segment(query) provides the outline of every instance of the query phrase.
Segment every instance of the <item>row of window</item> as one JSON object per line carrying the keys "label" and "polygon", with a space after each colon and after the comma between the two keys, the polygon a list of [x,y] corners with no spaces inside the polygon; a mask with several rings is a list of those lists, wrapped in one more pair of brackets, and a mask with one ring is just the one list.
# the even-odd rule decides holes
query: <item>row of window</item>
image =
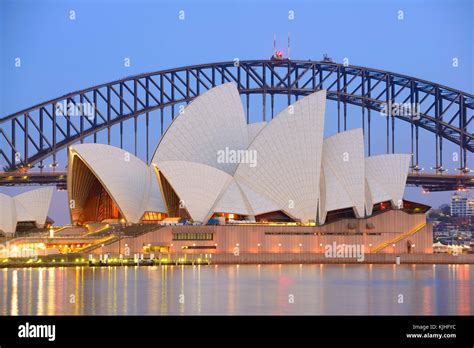
{"label": "row of window", "polygon": [[[265,232],[265,235],[309,235],[307,236],[313,235],[317,236],[318,235],[351,235],[349,236],[358,235],[363,235],[363,233],[361,232],[355,232],[357,233],[351,232]],[[375,235],[375,233],[366,233],[369,235]]]}
{"label": "row of window", "polygon": [[316,233],[312,232],[265,232],[265,235],[316,235]]}
{"label": "row of window", "polygon": [[175,240],[183,240],[187,241],[192,240],[213,240],[213,234],[211,233],[173,233],[173,235],[172,239]]}
{"label": "row of window", "polygon": [[[354,232],[319,232],[315,233],[311,232],[265,232],[265,235],[275,235],[279,236],[284,235],[293,235],[298,236],[305,235],[309,236],[313,235],[315,236],[320,235],[318,236],[325,235],[348,235],[352,236],[357,235],[363,235],[363,232],[352,233]],[[209,241],[213,240],[213,233],[173,233],[172,238],[174,240],[190,241],[197,240],[209,240]],[[381,235],[381,233],[371,232],[366,235]]]}
{"label": "row of window", "polygon": [[351,236],[356,235],[363,235],[363,233],[361,232],[318,232],[317,235],[347,235]]}

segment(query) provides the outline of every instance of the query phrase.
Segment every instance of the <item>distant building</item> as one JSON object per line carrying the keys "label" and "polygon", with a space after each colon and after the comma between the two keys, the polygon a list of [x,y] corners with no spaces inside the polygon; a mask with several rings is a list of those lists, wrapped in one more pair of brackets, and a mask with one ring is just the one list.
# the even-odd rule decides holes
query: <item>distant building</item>
{"label": "distant building", "polygon": [[463,217],[474,216],[474,197],[468,197],[461,195],[457,193],[454,193],[451,198],[451,204],[450,206],[451,216]]}

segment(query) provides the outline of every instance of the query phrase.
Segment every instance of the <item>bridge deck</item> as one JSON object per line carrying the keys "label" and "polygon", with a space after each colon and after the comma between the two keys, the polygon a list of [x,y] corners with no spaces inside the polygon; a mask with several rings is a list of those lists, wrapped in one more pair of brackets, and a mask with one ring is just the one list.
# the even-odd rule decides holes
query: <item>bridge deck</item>
{"label": "bridge deck", "polygon": [[[414,186],[421,187],[427,191],[449,191],[466,189],[474,187],[474,174],[449,174],[445,173],[441,174],[429,173],[409,173],[407,181],[407,186]],[[62,172],[58,171],[56,172],[0,172],[0,186],[35,185],[55,185],[61,189],[67,189],[67,172]]]}

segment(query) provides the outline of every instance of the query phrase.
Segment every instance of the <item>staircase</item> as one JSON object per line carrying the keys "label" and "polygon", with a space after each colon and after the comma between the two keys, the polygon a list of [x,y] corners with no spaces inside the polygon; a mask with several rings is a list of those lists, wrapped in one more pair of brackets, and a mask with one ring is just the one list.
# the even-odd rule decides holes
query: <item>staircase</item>
{"label": "staircase", "polygon": [[90,252],[97,248],[101,248],[103,243],[104,246],[109,245],[115,243],[120,239],[129,238],[134,238],[148,233],[164,227],[159,225],[149,224],[142,225],[136,225],[128,226],[119,231],[120,235],[116,234],[110,234],[98,240],[92,245],[81,250],[78,252],[85,253]]}
{"label": "staircase", "polygon": [[403,234],[399,235],[393,239],[389,241],[383,243],[373,249],[372,248],[372,253],[377,253],[381,251],[388,246],[396,243],[408,237],[413,235],[426,226],[426,222],[424,222],[416,226],[411,230]]}
{"label": "staircase", "polygon": [[100,248],[102,247],[102,243],[105,246],[113,243],[117,241],[118,239],[118,237],[111,235],[106,237],[95,241],[93,245],[86,247],[77,251],[80,253],[85,253],[90,252],[95,249]]}

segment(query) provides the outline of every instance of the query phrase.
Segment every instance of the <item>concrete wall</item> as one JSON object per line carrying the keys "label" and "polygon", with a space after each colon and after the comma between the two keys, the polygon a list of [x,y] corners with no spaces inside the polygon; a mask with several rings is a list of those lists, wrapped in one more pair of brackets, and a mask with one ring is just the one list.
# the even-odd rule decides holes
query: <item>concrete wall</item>
{"label": "concrete wall", "polygon": [[[193,254],[197,255],[206,254],[299,254],[324,253],[326,245],[335,243],[364,245],[364,253],[369,253],[378,246],[414,229],[425,222],[425,215],[421,214],[411,215],[394,209],[367,219],[346,219],[316,227],[284,226],[176,226],[164,227],[135,238],[122,238],[120,245],[121,254],[127,245],[131,253],[143,253],[143,246],[150,244],[156,246],[170,246],[171,253],[178,254]],[[395,246],[390,245],[381,251],[381,253],[407,253],[407,241],[415,245],[411,253],[432,253],[432,230],[431,225],[426,225],[417,233],[397,242]],[[213,240],[208,241],[196,240],[185,241],[172,239],[172,233],[213,233]],[[96,249],[92,252],[97,254],[109,252],[114,254],[118,253],[119,246],[116,242]],[[215,249],[182,249],[186,246],[204,246],[215,247]],[[356,223],[355,229],[348,229],[349,222]],[[368,229],[366,223],[373,223],[374,229]]]}
{"label": "concrete wall", "polygon": [[[310,263],[335,264],[363,263],[365,264],[396,264],[396,256],[400,256],[400,260],[401,264],[411,264],[415,263],[422,264],[474,264],[474,254],[453,256],[449,254],[366,254],[363,261],[359,261],[354,258],[329,258],[322,254],[307,253],[299,254],[286,254],[243,254],[236,256],[233,254],[214,254],[209,260],[211,264],[261,264],[270,263],[268,264],[283,263],[303,264]],[[192,259],[188,255],[188,261]],[[195,262],[198,259],[194,258]]]}

